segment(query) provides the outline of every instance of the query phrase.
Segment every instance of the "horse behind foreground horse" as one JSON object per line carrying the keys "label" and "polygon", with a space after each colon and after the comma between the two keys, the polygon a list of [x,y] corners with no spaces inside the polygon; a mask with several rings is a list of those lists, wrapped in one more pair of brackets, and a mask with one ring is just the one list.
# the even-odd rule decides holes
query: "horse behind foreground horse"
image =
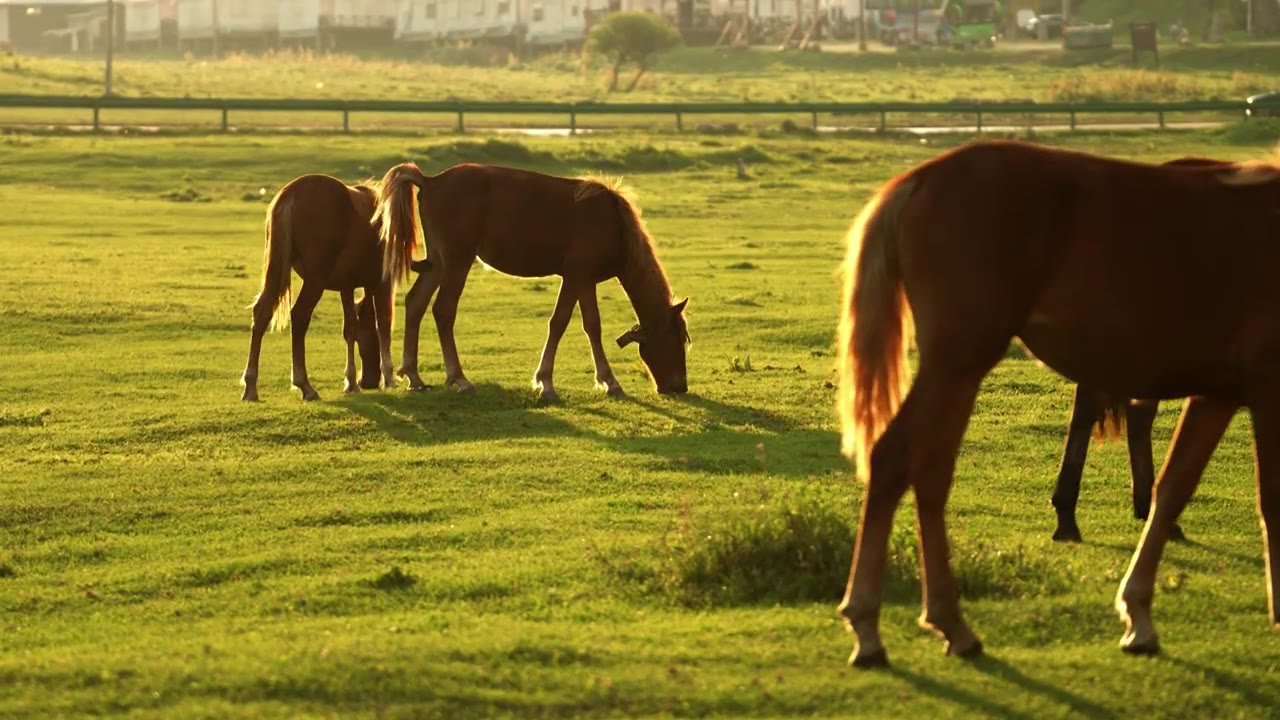
{"label": "horse behind foreground horse", "polygon": [[[1262,164],[1234,168],[1154,166],[1007,141],[988,141],[947,152],[890,181],[863,210],[850,231],[840,338],[840,395],[845,451],[856,457],[867,486],[848,586],[840,610],[857,638],[852,663],[863,667],[888,663],[878,630],[887,546],[895,509],[909,485],[916,492],[924,607],[920,623],[942,634],[952,655],[981,655],[982,644],[964,620],[950,563],[944,514],[958,451],[981,383],[1016,337],[1047,366],[1078,383],[1118,397],[1161,399],[1188,397],[1154,493],[1154,503],[1115,603],[1127,628],[1120,645],[1130,653],[1154,653],[1160,648],[1151,614],[1158,560],[1174,525],[1239,405],[1248,408],[1252,418],[1272,625],[1280,624],[1280,580],[1270,562],[1280,554],[1280,284],[1273,279],[1280,255],[1280,169]],[[914,328],[919,363],[916,379],[910,383],[906,351]]]}
{"label": "horse behind foreground horse", "polygon": [[[1155,474],[1151,441],[1152,428],[1158,412],[1158,400],[1114,399],[1093,388],[1076,385],[1069,428],[1059,472],[1052,498],[1057,517],[1057,526],[1053,535],[1055,541],[1083,542],[1076,516],[1082,474],[1092,430],[1096,427],[1099,439],[1126,434],[1130,464],[1133,517],[1144,521],[1148,518]],[[1226,161],[1196,157],[1185,157],[1164,163],[1171,166],[1214,166],[1225,169],[1234,164]],[[1187,538],[1176,522],[1171,531],[1171,539],[1181,541]]]}
{"label": "horse behind foreground horse", "polygon": [[[243,400],[257,400],[258,365],[262,339],[269,326],[283,330],[292,318],[292,385],[300,390],[305,401],[320,398],[308,379],[305,360],[305,336],[315,307],[326,289],[340,291],[344,313],[343,334],[348,347],[343,390],[354,393],[358,388],[377,389],[380,375],[387,388],[396,386],[389,353],[394,306],[394,284],[383,276],[378,230],[371,225],[377,189],[369,183],[351,187],[333,177],[311,174],[295,178],[278,192],[267,209],[262,289],[254,301],[251,343],[243,379]],[[296,270],[303,282],[296,301],[291,306],[291,273]],[[359,386],[356,379],[355,347],[358,341],[363,366]],[[366,292],[358,309],[354,301],[354,290],[361,286]]]}
{"label": "horse behind foreground horse", "polygon": [[447,385],[463,392],[474,389],[461,368],[453,332],[459,299],[476,256],[493,269],[518,277],[560,276],[562,280],[541,359],[532,383],[544,402],[559,399],[552,380],[556,351],[576,305],[582,309],[582,324],[591,346],[597,386],[614,396],[623,392],[604,354],[596,284],[617,276],[633,307],[639,322],[616,340],[620,348],[635,343],[659,393],[687,392],[686,347],[689,337],[683,312],[688,300],[674,301],[670,286],[638,211],[619,183],[556,177],[524,170],[465,163],[428,177],[412,162],[392,167],[382,181],[375,221],[381,223],[387,277],[395,279],[406,277],[410,269],[423,270],[412,258],[417,244],[415,214],[423,229],[429,268],[417,278],[406,296],[406,319],[401,374],[408,378],[412,390],[425,387],[418,371],[419,324],[438,289],[432,309],[441,345]]}

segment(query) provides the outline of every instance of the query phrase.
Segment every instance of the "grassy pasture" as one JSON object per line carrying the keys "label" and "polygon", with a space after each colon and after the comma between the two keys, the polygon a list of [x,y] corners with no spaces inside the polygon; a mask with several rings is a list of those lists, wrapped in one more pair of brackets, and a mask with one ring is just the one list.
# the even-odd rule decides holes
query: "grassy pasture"
{"label": "grassy pasture", "polygon": [[[1167,655],[1150,661],[1123,657],[1111,601],[1140,529],[1128,516],[1126,456],[1118,444],[1092,450],[1080,510],[1086,545],[1055,546],[1048,500],[1065,430],[1071,385],[1014,352],[987,380],[960,459],[950,519],[970,617],[991,656],[973,664],[942,657],[939,642],[918,633],[911,504],[900,514],[883,628],[895,668],[868,675],[844,667],[852,639],[836,619],[860,492],[838,454],[831,384],[842,233],[863,200],[886,178],[961,140],[626,135],[521,142],[445,136],[82,137],[12,134],[0,137],[6,172],[0,174],[0,356],[7,360],[0,390],[0,715],[177,717],[778,716],[899,717],[1262,717],[1275,712],[1280,641],[1268,631],[1246,417],[1233,424],[1182,524],[1196,542],[1168,549],[1156,604]],[[340,311],[332,293],[321,303],[308,340],[310,372],[324,400],[304,406],[288,388],[288,338],[276,333],[265,340],[259,405],[238,402],[252,297],[260,274],[262,198],[300,172],[327,172],[354,182],[407,158],[434,169],[466,159],[562,172],[622,173],[637,191],[677,294],[691,296],[690,398],[659,399],[646,384],[633,348],[608,350],[629,398],[609,401],[592,390],[589,350],[576,328],[562,342],[556,379],[563,406],[536,407],[529,385],[556,292],[554,280],[516,280],[476,267],[462,301],[457,338],[476,396],[394,390],[341,397]],[[1243,159],[1265,153],[1275,127],[1119,136],[1082,133],[1057,142],[1154,162],[1189,153]],[[607,284],[601,302],[606,332],[621,332],[634,317],[616,284]],[[439,383],[442,373],[429,319],[424,327],[424,378]],[[1156,432],[1163,453],[1177,408],[1166,406]],[[735,158],[747,158],[752,180],[734,179]]]}

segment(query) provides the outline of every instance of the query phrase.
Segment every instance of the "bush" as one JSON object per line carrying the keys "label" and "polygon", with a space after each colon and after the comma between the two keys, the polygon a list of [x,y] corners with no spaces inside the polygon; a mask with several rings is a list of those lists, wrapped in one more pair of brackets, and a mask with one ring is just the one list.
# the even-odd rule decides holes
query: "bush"
{"label": "bush", "polygon": [[591,31],[586,48],[588,53],[605,57],[613,64],[609,92],[617,91],[620,70],[626,63],[634,63],[638,68],[636,74],[626,89],[627,93],[632,91],[657,55],[678,45],[682,41],[679,33],[661,18],[649,13],[634,11],[611,14]]}

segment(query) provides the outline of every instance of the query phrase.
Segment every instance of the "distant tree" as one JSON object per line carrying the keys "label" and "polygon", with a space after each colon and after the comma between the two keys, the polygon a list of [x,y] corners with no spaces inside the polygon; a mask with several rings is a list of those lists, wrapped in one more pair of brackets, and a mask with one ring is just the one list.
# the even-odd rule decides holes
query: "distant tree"
{"label": "distant tree", "polygon": [[650,13],[630,11],[611,14],[591,31],[586,47],[589,53],[607,58],[612,66],[612,71],[609,91],[614,93],[618,89],[620,71],[628,62],[637,65],[637,72],[626,89],[627,93],[632,91],[657,55],[678,45],[682,41],[679,33],[659,16]]}

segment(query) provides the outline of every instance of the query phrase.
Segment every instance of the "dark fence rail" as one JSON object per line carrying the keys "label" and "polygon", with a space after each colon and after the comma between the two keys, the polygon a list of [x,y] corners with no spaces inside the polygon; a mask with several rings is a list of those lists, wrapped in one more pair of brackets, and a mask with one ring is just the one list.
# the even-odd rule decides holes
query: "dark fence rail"
{"label": "dark fence rail", "polygon": [[580,116],[673,115],[677,129],[682,129],[685,115],[737,115],[788,114],[809,115],[817,128],[819,114],[846,115],[868,115],[878,117],[880,130],[887,129],[888,114],[973,115],[980,131],[986,118],[1002,115],[1062,116],[1068,118],[1070,127],[1075,128],[1079,115],[1155,115],[1162,127],[1168,114],[1211,113],[1234,113],[1244,117],[1262,114],[1280,115],[1280,102],[1250,103],[1242,101],[1132,102],[1094,103],[980,102],[768,102],[746,103],[722,102],[654,103],[410,101],[317,99],[108,97],[0,94],[0,109],[65,109],[92,110],[94,129],[100,129],[102,110],[212,111],[221,113],[221,128],[228,131],[231,112],[340,112],[344,132],[351,129],[351,113],[455,114],[459,131],[465,131],[467,114],[504,115],[558,115],[567,119],[570,132],[576,131]]}

